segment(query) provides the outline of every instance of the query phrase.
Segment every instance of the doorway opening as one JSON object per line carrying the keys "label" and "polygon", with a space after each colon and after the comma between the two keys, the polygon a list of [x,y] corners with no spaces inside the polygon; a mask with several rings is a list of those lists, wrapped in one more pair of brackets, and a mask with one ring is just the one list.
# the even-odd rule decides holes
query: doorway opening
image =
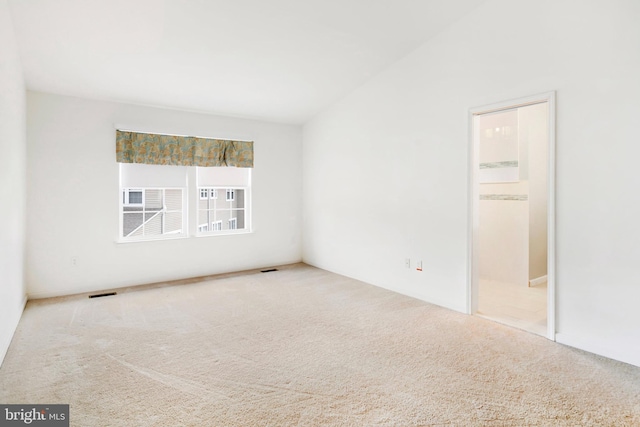
{"label": "doorway opening", "polygon": [[469,289],[468,312],[555,340],[555,162],[555,91],[534,96],[470,109],[470,144]]}

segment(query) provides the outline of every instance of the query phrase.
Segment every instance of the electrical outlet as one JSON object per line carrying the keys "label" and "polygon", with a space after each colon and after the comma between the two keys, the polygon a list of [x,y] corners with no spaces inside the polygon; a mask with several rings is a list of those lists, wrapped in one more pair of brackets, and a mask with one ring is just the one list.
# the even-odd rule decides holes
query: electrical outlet
{"label": "electrical outlet", "polygon": [[405,261],[405,266],[407,269],[411,268],[411,263],[410,258],[406,258]]}
{"label": "electrical outlet", "polygon": [[78,262],[78,260],[77,256],[73,256],[71,259],[71,265],[74,267],[76,267]]}

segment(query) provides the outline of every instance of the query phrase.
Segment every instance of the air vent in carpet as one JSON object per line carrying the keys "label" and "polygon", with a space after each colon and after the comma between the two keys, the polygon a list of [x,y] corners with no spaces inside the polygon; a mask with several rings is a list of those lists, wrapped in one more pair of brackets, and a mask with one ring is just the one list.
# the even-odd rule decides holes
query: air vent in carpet
{"label": "air vent in carpet", "polygon": [[102,293],[100,294],[89,295],[89,298],[95,298],[108,296],[112,296],[118,294],[115,292],[110,292],[106,293]]}
{"label": "air vent in carpet", "polygon": [[277,271],[279,270],[277,268],[273,268],[271,269],[261,270],[261,273],[265,273]]}

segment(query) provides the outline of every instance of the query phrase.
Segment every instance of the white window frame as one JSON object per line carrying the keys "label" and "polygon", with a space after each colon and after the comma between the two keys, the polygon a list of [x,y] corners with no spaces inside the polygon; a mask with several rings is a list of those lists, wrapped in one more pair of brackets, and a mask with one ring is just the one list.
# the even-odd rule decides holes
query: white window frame
{"label": "white window frame", "polygon": [[[119,218],[119,232],[117,242],[124,243],[157,240],[162,240],[189,237],[188,236],[187,205],[185,199],[187,192],[187,188],[181,187],[133,187],[129,188],[121,188],[126,195],[129,190],[142,191],[143,203],[139,204],[125,204],[126,198],[120,199]],[[145,218],[147,211],[145,203],[146,201],[146,192],[151,190],[156,191],[162,191],[163,206],[157,211],[152,212],[163,213],[162,224],[163,231],[166,228],[165,223],[167,214],[176,212],[180,212],[182,216],[182,221],[180,229],[155,235],[129,236],[140,227],[135,229],[126,236],[124,234],[125,215],[131,215],[138,213],[143,214],[143,222],[140,226],[144,227],[149,220]],[[180,190],[182,198],[181,206],[180,210],[168,210],[166,204],[166,190]],[[141,207],[143,210],[128,213],[123,209],[126,207]]]}
{"label": "white window frame", "polygon": [[[200,195],[199,188],[209,188],[210,193],[214,191],[225,193],[228,191],[233,193],[235,200],[223,201],[227,198],[216,201],[216,205],[209,204],[206,209],[198,207],[197,219],[198,223],[202,224],[208,220],[211,225],[208,231],[195,230],[198,236],[208,236],[251,233],[250,203],[251,199],[251,186],[246,186],[224,187],[199,187],[195,195]],[[230,216],[237,215],[237,211],[242,211],[244,216],[244,222],[245,226],[242,228],[238,228],[238,216],[232,218],[220,219],[218,212],[228,212]],[[238,190],[242,192],[243,208],[234,207],[225,203],[238,202],[237,194]],[[230,224],[230,219],[234,219],[235,229]],[[223,229],[222,224],[227,222],[228,228]],[[216,228],[216,223],[220,223],[219,228]],[[207,218],[200,216],[201,214]]]}
{"label": "white window frame", "polygon": [[[198,187],[198,178],[197,167],[185,167],[185,180],[184,185],[163,187],[161,178],[160,185],[154,186],[154,175],[150,181],[147,174],[145,178],[150,185],[146,186],[142,183],[135,183],[129,187],[123,186],[123,169],[120,169],[119,178],[120,182],[118,195],[119,215],[117,235],[115,239],[116,243],[136,243],[148,241],[169,240],[193,237],[204,237],[237,234],[252,234],[251,205],[251,169],[247,170],[245,185],[237,185],[221,182],[220,186],[215,186],[215,181],[207,186]],[[130,221],[134,217],[126,217],[139,209],[124,209],[129,208],[140,208],[143,216],[143,227],[151,226],[156,228],[156,224],[146,223],[149,219],[145,207],[148,201],[147,190],[168,190],[171,189],[180,189],[182,193],[182,203],[179,211],[182,217],[181,228],[170,232],[167,231],[163,221],[177,219],[172,215],[166,215],[179,210],[166,211],[166,199],[162,205],[163,223],[159,229],[160,234],[152,234],[124,237],[125,227],[130,236],[137,224],[131,225]],[[130,203],[129,192],[142,192],[142,203]],[[210,212],[204,220],[200,215],[200,201],[209,199],[206,210]],[[233,207],[234,203],[225,206],[225,201],[229,203],[238,201],[236,192],[241,190],[243,207],[238,209]],[[238,229],[238,211],[242,211],[244,215],[243,228]],[[178,224],[172,222],[166,224],[173,228],[178,228]],[[230,224],[230,228],[222,229],[225,221]],[[221,192],[225,194],[225,199],[219,199]],[[215,212],[227,211],[221,216]],[[151,229],[143,228],[145,233]],[[236,214],[234,218],[228,217]]]}
{"label": "white window frame", "polygon": [[[122,191],[123,197],[122,202],[123,206],[132,206],[139,207],[137,206],[143,207],[145,202],[145,189],[141,188],[123,188]],[[132,192],[141,192],[142,194],[142,201],[139,203],[131,203],[130,200],[130,193]]]}

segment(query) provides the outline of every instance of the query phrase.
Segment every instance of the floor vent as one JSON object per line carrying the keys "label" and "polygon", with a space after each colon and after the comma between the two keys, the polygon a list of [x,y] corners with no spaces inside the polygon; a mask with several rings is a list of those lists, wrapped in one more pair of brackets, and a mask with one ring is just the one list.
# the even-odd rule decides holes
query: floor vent
{"label": "floor vent", "polygon": [[95,298],[108,296],[112,296],[118,294],[115,292],[110,292],[106,293],[102,293],[100,294],[89,295],[89,298]]}
{"label": "floor vent", "polygon": [[261,270],[261,273],[265,273],[277,271],[279,270],[277,268],[273,268],[271,269]]}

